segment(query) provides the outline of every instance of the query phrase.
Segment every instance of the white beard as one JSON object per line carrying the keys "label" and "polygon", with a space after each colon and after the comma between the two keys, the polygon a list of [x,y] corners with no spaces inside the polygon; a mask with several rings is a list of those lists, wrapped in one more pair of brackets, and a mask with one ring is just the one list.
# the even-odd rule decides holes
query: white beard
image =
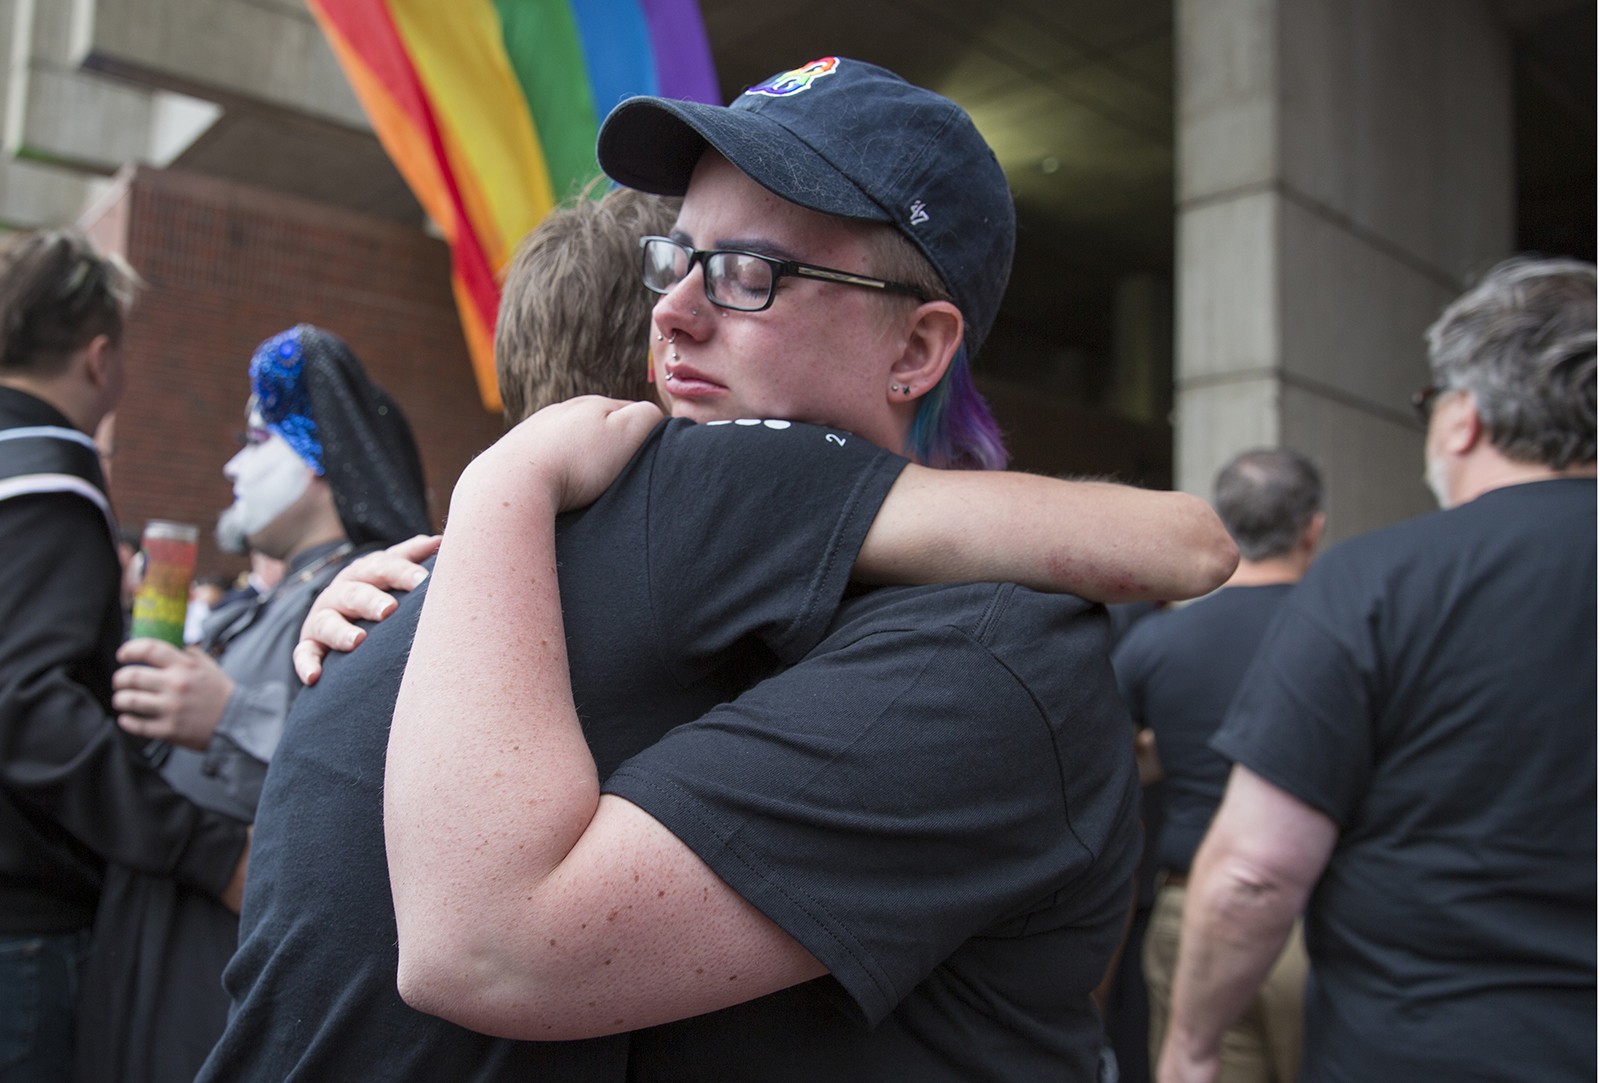
{"label": "white beard", "polygon": [[1453,506],[1449,496],[1449,489],[1446,477],[1446,464],[1444,458],[1428,457],[1425,464],[1425,481],[1440,507],[1447,510]]}
{"label": "white beard", "polygon": [[215,528],[215,537],[218,549],[226,553],[243,556],[249,553],[248,538],[239,523],[239,505],[233,504],[220,513]]}

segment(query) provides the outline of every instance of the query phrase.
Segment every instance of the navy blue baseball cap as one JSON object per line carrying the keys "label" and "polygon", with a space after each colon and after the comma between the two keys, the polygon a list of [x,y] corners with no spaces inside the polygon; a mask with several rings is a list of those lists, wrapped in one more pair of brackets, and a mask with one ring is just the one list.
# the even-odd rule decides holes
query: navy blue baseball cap
{"label": "navy blue baseball cap", "polygon": [[928,258],[965,318],[968,353],[975,354],[991,329],[1010,275],[1015,245],[1015,211],[1007,181],[993,153],[963,109],[947,99],[877,66],[840,57],[825,57],[752,86],[727,107],[658,97],[631,97],[615,107],[604,122],[598,140],[598,163],[612,179],[626,186],[661,195],[682,196],[705,149],[710,145],[755,182],[787,201],[831,216],[892,224]]}

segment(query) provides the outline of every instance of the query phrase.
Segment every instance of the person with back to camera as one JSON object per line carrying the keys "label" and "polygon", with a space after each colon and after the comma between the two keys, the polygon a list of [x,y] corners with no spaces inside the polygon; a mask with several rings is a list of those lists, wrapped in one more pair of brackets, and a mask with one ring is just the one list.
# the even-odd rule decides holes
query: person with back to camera
{"label": "person with back to camera", "polygon": [[1595,1077],[1596,521],[1595,484],[1596,281],[1591,263],[1523,258],[1503,263],[1446,308],[1427,333],[1432,382],[1415,400],[1426,421],[1425,476],[1444,510],[1347,541],[1321,556],[1285,603],[1212,745],[1233,764],[1224,798],[1191,871],[1169,1027],[1160,1065],[1162,1083],[1215,1079],[1219,1034],[1248,1000],[1302,908],[1310,964],[1301,1080],[1589,1080]]}
{"label": "person with back to camera", "polygon": [[[1220,724],[1271,621],[1314,558],[1325,525],[1321,476],[1309,459],[1288,448],[1262,448],[1235,455],[1216,475],[1213,504],[1240,549],[1240,564],[1224,588],[1190,604],[1139,621],[1112,653],[1113,667],[1134,721],[1152,731],[1165,782],[1164,816],[1155,840],[1158,891],[1143,948],[1145,977],[1149,991],[1151,1064],[1159,1057],[1177,956],[1186,882],[1194,852],[1222,797],[1229,765],[1206,744]],[[1234,1083],[1294,1083],[1300,1057],[1301,1013],[1307,965],[1299,931],[1293,933],[1250,1009],[1224,1036],[1222,1080]]]}
{"label": "person with back to camera", "polygon": [[[239,948],[222,976],[232,1007],[228,1023],[197,1078],[230,1082],[363,1078],[430,1081],[621,1078],[623,1043],[518,1043],[487,1038],[407,1008],[395,991],[395,935],[382,840],[381,807],[382,767],[390,714],[409,640],[407,621],[421,589],[402,608],[355,573],[404,589],[419,583],[426,570],[412,562],[430,553],[435,539],[421,536],[352,562],[338,582],[369,589],[379,602],[374,619],[399,608],[356,657],[332,664],[321,686],[297,697],[262,793],[254,834],[259,876],[250,886],[240,921]],[[497,373],[507,419],[513,421],[581,388],[624,395],[648,392],[642,330],[649,310],[632,277],[639,234],[668,227],[676,208],[669,201],[620,190],[597,201],[582,199],[556,209],[524,240],[507,271],[495,341]]]}
{"label": "person with back to camera", "polygon": [[[298,700],[263,797],[255,838],[260,877],[246,898],[239,951],[224,977],[236,1008],[202,1080],[328,1078],[367,1071],[391,1079],[519,1079],[538,1072],[560,1079],[622,1079],[631,1040],[625,1034],[574,1042],[517,1042],[493,1039],[407,1008],[395,992],[396,956],[379,810],[389,717],[421,599],[409,594],[352,659],[335,659],[314,689]],[[649,469],[634,470],[619,501],[647,495],[651,509],[620,542],[626,567],[647,568],[658,590],[651,607],[606,602],[615,569],[588,565],[601,546],[615,554],[620,538],[591,513],[563,521],[567,573],[583,576],[574,609],[593,612],[584,634],[598,645],[580,671],[587,717],[621,722],[595,734],[603,771],[649,743],[661,728],[633,721],[640,699],[685,722],[736,694],[775,665],[774,648],[812,637],[835,605],[895,460],[843,433],[849,451],[823,439],[826,458],[788,440],[750,444],[752,433],[797,435],[800,428],[681,426],[664,432]],[[649,295],[638,283],[641,236],[672,228],[656,198],[625,190],[561,211],[538,228],[508,272],[495,351],[508,411],[552,397],[575,379],[614,392],[631,392],[644,372]],[[1132,578],[1154,592],[1200,593],[1232,568],[1225,533],[1201,503],[1185,496],[985,474],[970,476],[969,500],[985,486],[1012,484],[1022,507],[1033,508],[1045,491],[1075,494],[1065,520],[1049,520],[1015,544],[1014,564],[1047,563],[1067,552],[1087,591],[1095,574],[1126,591]],[[738,532],[782,507],[809,509],[767,550],[772,559],[729,581],[729,569],[684,556],[698,551],[711,527]],[[1141,537],[1171,533],[1182,551],[1126,543],[1103,519]],[[987,543],[956,536],[947,565],[965,546],[975,567]],[[377,618],[396,602],[368,586],[365,596]],[[796,600],[813,599],[812,610],[778,619]],[[656,377],[664,381],[671,351],[657,349]],[[655,663],[665,643],[672,669]]]}
{"label": "person with back to camera", "polygon": [[93,434],[120,399],[127,376],[122,337],[137,278],[121,259],[101,255],[75,230],[51,230],[15,235],[0,250],[0,538],[6,539],[0,569],[0,1066],[0,1078],[10,1083],[67,1079],[78,1029],[76,998],[88,952],[89,933],[108,860],[175,879],[236,909],[242,888],[247,840],[245,826],[188,800],[170,786],[112,720],[112,675],[125,628],[116,530]]}
{"label": "person with back to camera", "polygon": [[[651,592],[694,581],[699,604],[731,621],[768,619],[723,601],[747,579],[792,573],[794,531],[816,521],[790,480],[775,488],[765,455],[806,456],[805,483],[856,456],[873,477],[887,457],[897,499],[936,523],[939,487],[980,488],[986,475],[922,470],[884,448],[939,466],[996,466],[1004,454],[967,369],[992,324],[1010,264],[1014,225],[1006,179],[970,121],[954,104],[871,65],[830,57],[751,88],[729,109],[647,98],[622,103],[601,129],[600,163],[618,181],[685,197],[672,234],[643,241],[646,284],[663,295],[653,311],[660,388],[674,415],[580,521],[596,542],[578,550],[567,526],[556,562],[554,512],[591,498],[654,422],[653,407],[580,401],[545,410],[480,457],[461,478],[396,708],[385,777],[386,833],[400,944],[399,990],[414,1005],[487,1033],[566,1040],[627,1032],[633,1078],[1092,1078],[1101,1030],[1089,997],[1120,937],[1138,845],[1129,727],[1105,657],[1105,612],[1078,599],[997,583],[868,590],[757,631],[785,669],[670,733],[669,695],[619,692],[615,718],[594,709],[596,653],[660,650],[645,628],[620,645],[605,613],[660,613]],[[760,467],[670,561],[639,560],[637,479],[662,476],[657,449],[680,439],[727,447],[711,461]],[[1046,536],[1029,548],[1032,566],[1094,561]],[[694,471],[673,511],[680,520],[720,494]],[[483,597],[505,582],[520,586],[497,595],[495,642],[473,633]],[[970,541],[1018,537],[1009,519],[962,522]],[[611,772],[619,733],[655,739]],[[767,603],[802,600],[791,587],[755,595]],[[563,626],[555,575],[573,602]],[[897,535],[880,520],[866,543]],[[689,563],[723,570],[706,583]],[[1055,484],[1013,476],[1017,488]]]}
{"label": "person with back to camera", "polygon": [[[428,529],[423,471],[408,424],[394,399],[372,382],[349,347],[332,333],[304,323],[261,342],[250,361],[245,446],[222,468],[235,492],[230,516],[250,547],[286,565],[284,580],[252,601],[232,606],[206,624],[203,644],[184,651],[156,639],[134,639],[121,647],[113,701],[120,725],[132,733],[167,742],[157,762],[172,787],[206,807],[250,823],[299,685],[291,658],[300,625],[315,596],[353,556]],[[189,1083],[225,1026],[229,1003],[220,980],[239,938],[237,917],[174,879],[114,864],[108,870],[86,982],[75,1079],[80,1083]]]}

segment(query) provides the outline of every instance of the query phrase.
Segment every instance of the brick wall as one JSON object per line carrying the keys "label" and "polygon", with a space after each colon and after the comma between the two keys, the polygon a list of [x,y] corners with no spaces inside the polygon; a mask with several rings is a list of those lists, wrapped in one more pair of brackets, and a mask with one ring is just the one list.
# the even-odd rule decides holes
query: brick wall
{"label": "brick wall", "polygon": [[131,315],[124,344],[129,367],[128,390],[114,417],[111,493],[121,523],[137,530],[151,517],[193,522],[203,527],[199,571],[235,574],[245,562],[217,551],[210,535],[218,512],[232,500],[220,467],[237,450],[248,392],[247,361],[258,342],[301,321],[318,324],[347,340],[372,377],[400,403],[415,433],[428,478],[430,510],[437,526],[442,520],[454,481],[469,460],[502,432],[500,417],[485,410],[478,396],[450,290],[448,249],[419,230],[208,177],[142,168],[128,171],[82,223],[100,245],[123,253],[148,283]]}

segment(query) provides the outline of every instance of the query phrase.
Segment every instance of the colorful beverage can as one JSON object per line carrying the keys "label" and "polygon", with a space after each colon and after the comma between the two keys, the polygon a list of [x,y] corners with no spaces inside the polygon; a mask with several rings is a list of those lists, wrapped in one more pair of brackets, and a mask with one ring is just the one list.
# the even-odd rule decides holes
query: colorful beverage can
{"label": "colorful beverage can", "polygon": [[196,563],[199,531],[196,525],[154,520],[148,523],[143,534],[142,549],[145,556],[144,576],[134,600],[131,636],[157,638],[181,648],[190,587]]}

